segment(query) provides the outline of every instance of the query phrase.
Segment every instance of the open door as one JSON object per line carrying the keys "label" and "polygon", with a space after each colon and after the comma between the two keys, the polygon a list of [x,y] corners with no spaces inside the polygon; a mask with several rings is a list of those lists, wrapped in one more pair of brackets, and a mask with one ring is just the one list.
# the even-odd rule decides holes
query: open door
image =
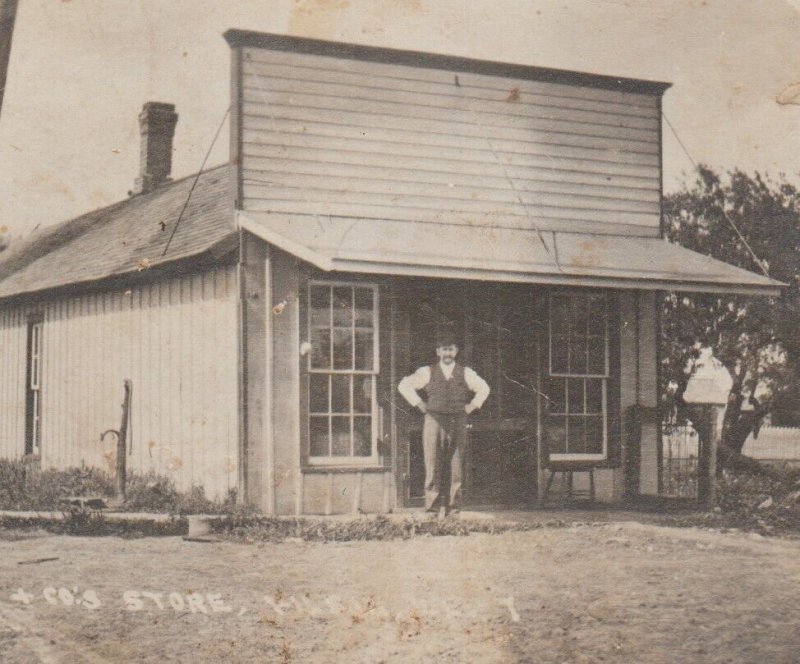
{"label": "open door", "polygon": [[[537,346],[541,333],[537,312],[538,302],[536,291],[530,287],[452,282],[433,282],[406,287],[402,297],[408,308],[408,362],[404,370],[409,373],[420,366],[436,362],[434,343],[438,326],[449,325],[461,340],[459,362],[473,368],[489,383],[492,392],[484,407],[470,417],[465,463],[464,500],[467,505],[527,505],[536,499],[537,491]],[[422,415],[410,412],[404,436],[408,451],[404,473],[406,484],[405,504],[420,505],[424,494],[424,469],[422,443]]]}

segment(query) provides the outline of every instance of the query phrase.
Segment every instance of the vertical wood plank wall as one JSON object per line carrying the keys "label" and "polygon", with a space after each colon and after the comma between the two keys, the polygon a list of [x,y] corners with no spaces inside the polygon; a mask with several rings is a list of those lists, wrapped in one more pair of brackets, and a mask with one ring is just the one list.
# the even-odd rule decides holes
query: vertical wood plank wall
{"label": "vertical wood plank wall", "polygon": [[123,379],[133,380],[129,441],[133,449],[127,460],[129,469],[140,472],[151,470],[171,476],[182,490],[201,483],[209,497],[221,496],[236,486],[238,465],[237,352],[237,291],[235,267],[229,266],[198,274],[182,276],[120,290],[72,296],[34,304],[0,308],[0,457],[17,459],[24,454],[26,344],[27,315],[36,312],[43,313],[42,434],[41,451],[42,467],[94,466],[114,471],[115,438],[109,435],[101,444],[100,432],[120,428]]}
{"label": "vertical wood plank wall", "polygon": [[270,386],[271,357],[267,345],[271,340],[271,293],[267,292],[268,276],[270,280],[268,245],[248,234],[243,234],[242,280],[244,295],[244,389],[246,442],[245,449],[245,471],[248,503],[257,506],[268,514],[274,513],[272,486],[273,466],[270,429],[272,422]]}
{"label": "vertical wood plank wall", "polygon": [[302,511],[303,479],[301,470],[300,427],[300,375],[299,338],[300,334],[299,293],[301,278],[297,260],[286,253],[274,250],[271,255],[270,262],[272,270],[272,302],[280,313],[271,312],[273,385],[272,422],[272,435],[275,442],[274,454],[275,509],[278,514],[292,514]]}

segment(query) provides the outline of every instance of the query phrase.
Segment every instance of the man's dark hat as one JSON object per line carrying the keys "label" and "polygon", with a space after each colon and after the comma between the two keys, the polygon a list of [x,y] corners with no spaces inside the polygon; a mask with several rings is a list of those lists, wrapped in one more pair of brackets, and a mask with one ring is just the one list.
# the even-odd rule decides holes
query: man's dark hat
{"label": "man's dark hat", "polygon": [[437,348],[445,346],[458,345],[457,337],[453,330],[445,328],[437,331],[436,338],[436,346]]}

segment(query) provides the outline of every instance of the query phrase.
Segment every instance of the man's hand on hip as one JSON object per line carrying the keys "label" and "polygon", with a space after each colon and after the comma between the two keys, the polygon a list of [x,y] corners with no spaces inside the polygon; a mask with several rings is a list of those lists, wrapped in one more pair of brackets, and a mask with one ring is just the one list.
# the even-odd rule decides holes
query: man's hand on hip
{"label": "man's hand on hip", "polygon": [[470,414],[476,410],[477,410],[477,406],[471,403],[469,403],[465,405],[465,410],[466,414]]}
{"label": "man's hand on hip", "polygon": [[427,414],[427,405],[425,401],[420,401],[416,406],[423,414]]}

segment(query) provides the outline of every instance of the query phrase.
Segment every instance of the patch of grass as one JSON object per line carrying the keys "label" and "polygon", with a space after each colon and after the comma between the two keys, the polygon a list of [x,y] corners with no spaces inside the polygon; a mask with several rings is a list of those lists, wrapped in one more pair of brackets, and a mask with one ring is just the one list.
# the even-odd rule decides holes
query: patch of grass
{"label": "patch of grass", "polygon": [[271,542],[282,542],[288,539],[297,539],[305,541],[330,542],[406,539],[421,536],[467,536],[474,533],[501,533],[513,531],[528,531],[545,527],[565,527],[568,523],[558,520],[543,522],[507,522],[490,519],[472,519],[450,518],[442,520],[433,519],[419,520],[411,518],[397,519],[381,516],[343,520],[305,517],[289,518],[234,514],[212,523],[212,530],[223,538],[242,543]]}
{"label": "patch of grass", "polygon": [[188,521],[184,518],[174,517],[165,521],[144,518],[124,521],[107,519],[101,514],[81,511],[67,514],[64,519],[50,518],[38,518],[7,516],[0,517],[0,533],[10,534],[3,539],[10,539],[13,533],[33,533],[45,531],[52,534],[82,536],[116,536],[126,538],[136,538],[154,536],[180,536],[188,533]]}
{"label": "patch of grass", "polygon": [[[57,511],[61,510],[60,499],[72,496],[98,496],[108,500],[115,496],[115,482],[113,477],[102,469],[73,467],[65,470],[40,470],[19,460],[0,460],[0,510]],[[223,500],[209,500],[202,486],[193,486],[188,492],[179,492],[171,478],[150,471],[144,474],[130,473],[127,480],[125,510],[135,512],[149,512],[167,514],[224,514],[236,509],[236,489],[231,489]]]}
{"label": "patch of grass", "polygon": [[235,489],[231,489],[223,500],[211,500],[206,498],[203,486],[194,486],[187,492],[183,493],[178,491],[172,479],[151,471],[143,475],[134,474],[127,480],[125,510],[133,512],[149,512],[173,514],[227,514],[235,509],[237,496]]}
{"label": "patch of grass", "polygon": [[53,511],[59,509],[59,499],[68,496],[98,496],[109,498],[114,495],[114,481],[108,474],[96,468],[72,468],[65,470],[40,470],[21,461],[0,460],[0,509],[9,510],[40,510]]}
{"label": "patch of grass", "polygon": [[717,506],[710,511],[681,515],[665,516],[661,523],[665,525],[684,527],[705,527],[723,529],[735,529],[767,535],[800,535],[800,481],[796,473],[787,473],[779,477],[767,477],[738,472],[725,471],[717,486]]}

